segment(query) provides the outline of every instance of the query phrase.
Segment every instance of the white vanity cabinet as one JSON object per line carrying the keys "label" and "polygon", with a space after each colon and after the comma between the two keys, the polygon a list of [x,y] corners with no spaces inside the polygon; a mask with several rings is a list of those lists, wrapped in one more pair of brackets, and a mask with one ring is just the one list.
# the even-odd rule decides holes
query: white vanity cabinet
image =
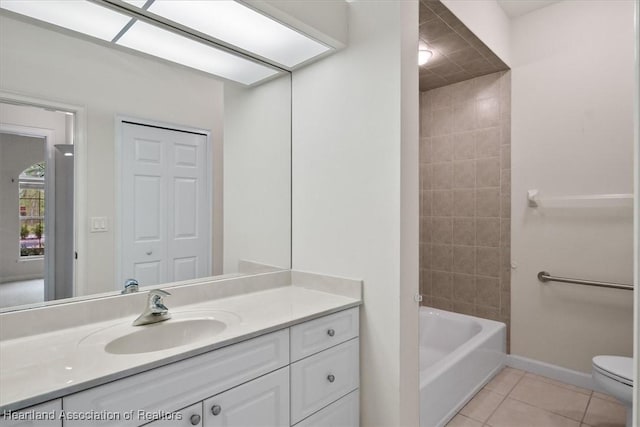
{"label": "white vanity cabinet", "polygon": [[213,397],[204,401],[204,427],[275,427],[280,426],[289,427],[289,368],[286,367]]}
{"label": "white vanity cabinet", "polygon": [[358,416],[339,416],[333,418],[329,415],[338,410],[359,414],[359,401],[352,396],[348,401],[342,401],[345,396],[359,389],[359,309],[353,308],[291,327],[291,423],[305,426],[344,427],[358,425]]}
{"label": "white vanity cabinet", "polygon": [[88,412],[92,413],[119,416],[117,420],[110,419],[92,420],[66,420],[63,427],[115,426],[139,426],[154,420],[153,415],[158,414],[156,418],[204,400],[219,393],[289,365],[289,330],[284,329],[217,350],[180,361],[74,394],[63,398],[63,408],[68,415]]}
{"label": "white vanity cabinet", "polygon": [[359,309],[356,307],[305,322],[212,351],[81,391],[35,407],[64,414],[64,419],[50,424],[39,422],[32,424],[10,423],[0,418],[0,426],[85,427],[99,426],[148,427],[291,427],[357,427],[359,423],[359,323]]}
{"label": "white vanity cabinet", "polygon": [[200,402],[190,406],[181,410],[176,411],[169,416],[145,425],[145,427],[183,427],[202,426],[203,404]]}
{"label": "white vanity cabinet", "polygon": [[0,413],[0,427],[62,427],[62,421],[60,417],[62,406],[62,399],[57,399],[17,411],[11,416],[7,417]]}

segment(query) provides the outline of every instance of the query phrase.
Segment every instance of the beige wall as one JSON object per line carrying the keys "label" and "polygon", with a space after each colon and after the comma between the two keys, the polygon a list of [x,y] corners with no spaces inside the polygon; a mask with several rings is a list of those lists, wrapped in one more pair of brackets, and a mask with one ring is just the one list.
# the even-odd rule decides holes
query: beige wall
{"label": "beige wall", "polygon": [[420,148],[421,192],[421,228],[420,235],[421,257],[420,279],[424,305],[505,322],[509,326],[510,292],[509,261],[510,232],[510,72],[500,72],[431,90],[422,93],[421,106],[422,131]]}
{"label": "beige wall", "polygon": [[632,283],[633,259],[632,239],[633,231],[631,210],[622,208],[528,208],[526,197],[527,189],[539,189],[542,197],[618,193],[632,193],[633,186],[634,74],[634,1],[561,1],[512,21],[512,226],[512,353],[584,372],[591,372],[591,357],[600,354],[632,355],[633,337],[633,297],[631,292],[556,283],[542,285],[535,276],[541,269],[562,276],[626,283]]}

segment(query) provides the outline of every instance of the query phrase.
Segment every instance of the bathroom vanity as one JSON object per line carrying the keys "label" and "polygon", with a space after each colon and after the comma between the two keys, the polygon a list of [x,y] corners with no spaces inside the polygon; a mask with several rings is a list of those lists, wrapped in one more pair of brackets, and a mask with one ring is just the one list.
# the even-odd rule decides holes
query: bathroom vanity
{"label": "bathroom vanity", "polygon": [[[29,352],[37,347],[32,336],[1,341],[0,356],[9,356],[0,362],[2,410],[13,411],[12,419],[5,418],[0,425],[74,426],[305,426],[359,426],[359,299],[333,293],[313,289],[311,274],[301,279],[306,285],[280,286],[173,308],[174,319],[152,325],[131,328],[129,319],[112,320],[52,333],[66,350],[54,349],[48,372],[38,375],[34,362],[39,356]],[[191,331],[199,327],[192,320],[215,319],[227,327],[210,337],[196,336],[191,343],[188,333],[173,325],[186,324]],[[160,328],[169,326],[179,345],[163,344]],[[111,345],[131,333],[137,334],[130,344]],[[19,363],[12,352],[16,343],[26,354]],[[185,298],[188,290],[181,287],[169,291]],[[47,333],[37,339],[43,348],[49,338]],[[204,285],[198,285],[190,292],[196,294],[205,290]],[[55,371],[59,368],[76,373],[65,375]],[[30,416],[31,420],[20,420],[20,413]],[[32,422],[38,416],[54,419]],[[48,364],[45,351],[42,364]],[[12,372],[9,363],[18,364]],[[31,375],[23,368],[31,366]],[[24,383],[17,382],[22,375]]]}

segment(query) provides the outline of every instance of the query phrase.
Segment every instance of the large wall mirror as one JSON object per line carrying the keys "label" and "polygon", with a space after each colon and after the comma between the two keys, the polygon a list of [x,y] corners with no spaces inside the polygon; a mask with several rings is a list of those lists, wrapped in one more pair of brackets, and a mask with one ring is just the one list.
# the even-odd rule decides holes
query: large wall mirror
{"label": "large wall mirror", "polygon": [[122,291],[126,279],[137,279],[141,287],[201,278],[253,273],[274,268],[291,268],[291,74],[266,64],[276,71],[258,84],[247,86],[125,48],[119,48],[0,9],[0,311]]}

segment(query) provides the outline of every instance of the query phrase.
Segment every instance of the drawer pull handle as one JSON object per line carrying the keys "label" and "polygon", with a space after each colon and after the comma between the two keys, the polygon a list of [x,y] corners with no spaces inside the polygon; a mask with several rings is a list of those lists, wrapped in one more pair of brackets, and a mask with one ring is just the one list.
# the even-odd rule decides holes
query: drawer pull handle
{"label": "drawer pull handle", "polygon": [[327,380],[331,383],[333,383],[335,380],[335,376],[333,374],[329,374],[327,377]]}
{"label": "drawer pull handle", "polygon": [[195,414],[190,417],[190,423],[195,426],[199,424],[201,420],[201,416],[196,414]]}
{"label": "drawer pull handle", "polygon": [[214,416],[216,416],[220,414],[222,409],[221,406],[217,405],[213,405],[215,406],[212,406],[211,411]]}
{"label": "drawer pull handle", "polygon": [[335,334],[335,330],[333,329],[329,329],[328,328],[327,333],[330,337],[333,337]]}

